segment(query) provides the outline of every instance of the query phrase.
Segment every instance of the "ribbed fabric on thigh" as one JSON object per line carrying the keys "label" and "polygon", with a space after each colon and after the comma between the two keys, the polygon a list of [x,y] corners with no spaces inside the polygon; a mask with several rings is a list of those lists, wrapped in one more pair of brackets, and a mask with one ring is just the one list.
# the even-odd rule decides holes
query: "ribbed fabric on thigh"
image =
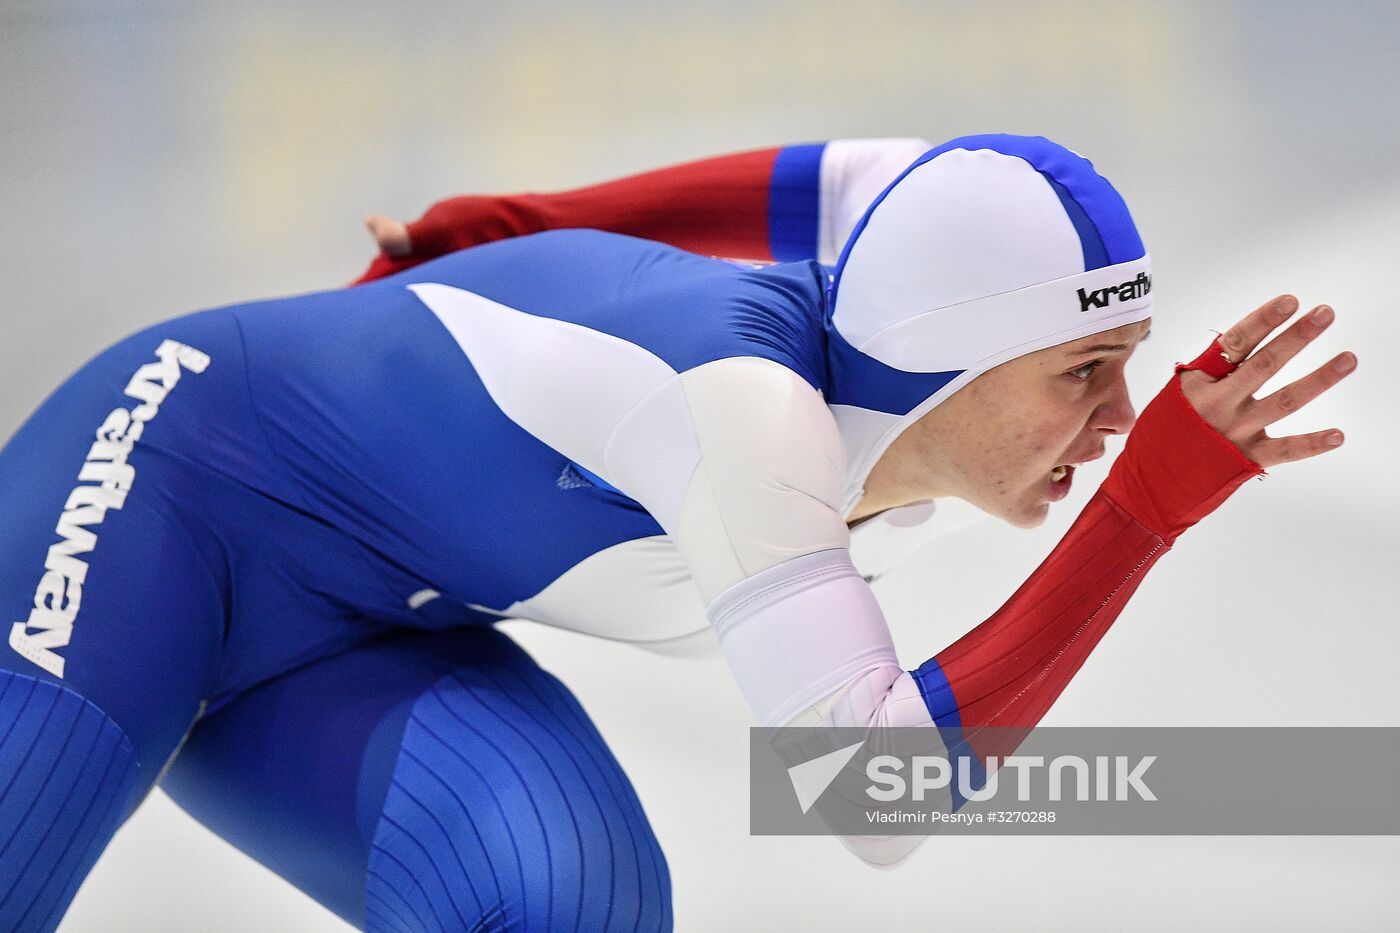
{"label": "ribbed fabric on thigh", "polygon": [[500,630],[474,626],[437,632],[403,631],[282,675],[241,695],[199,723],[162,785],[175,801],[211,829],[351,923],[372,930],[662,930],[671,928],[670,874],[634,789],[575,698]]}
{"label": "ribbed fabric on thigh", "polygon": [[131,743],[113,721],[95,706],[64,686],[13,672],[0,671],[0,929],[12,933],[53,930],[74,894],[122,819],[138,771]]}
{"label": "ribbed fabric on thigh", "polygon": [[470,665],[438,680],[412,707],[369,857],[365,902],[368,930],[545,930],[632,931],[672,929],[669,870],[633,789],[593,725],[569,691],[503,635]]}
{"label": "ribbed fabric on thigh", "polygon": [[211,830],[357,927],[364,923],[364,880],[370,845],[400,748],[404,726],[414,702],[439,678],[469,660],[484,634],[470,628],[461,632],[425,633],[404,630],[287,672],[239,695],[200,721],[161,784],[174,801]]}

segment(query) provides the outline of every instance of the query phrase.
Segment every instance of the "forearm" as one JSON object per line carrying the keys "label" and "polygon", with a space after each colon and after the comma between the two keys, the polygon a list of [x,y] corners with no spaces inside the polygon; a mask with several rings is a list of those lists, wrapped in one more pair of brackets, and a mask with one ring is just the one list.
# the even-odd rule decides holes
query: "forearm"
{"label": "forearm", "polygon": [[[588,227],[659,241],[698,253],[765,260],[775,258],[774,225],[770,223],[770,207],[795,193],[800,202],[806,192],[789,190],[801,184],[779,169],[779,160],[790,164],[793,152],[806,147],[772,148],[694,161],[560,194],[528,196],[544,229]],[[784,252],[780,241],[776,253]]]}
{"label": "forearm", "polygon": [[1039,722],[1122,610],[1149,569],[1170,545],[1120,506],[1104,488],[1099,490],[1045,561],[995,614],[913,671],[902,670],[886,655],[845,681],[840,687],[778,724],[876,728],[937,725],[950,742],[985,726],[1031,727]]}
{"label": "forearm", "polygon": [[932,720],[948,736],[965,737],[980,757],[1002,752],[979,744],[977,731],[984,727],[1030,727],[1038,724],[1109,629],[1150,569],[1171,546],[1162,536],[1143,525],[1103,487],[1091,499],[1061,542],[1018,590],[995,614],[912,672]]}
{"label": "forearm", "polygon": [[379,256],[360,281],[376,279],[445,253],[505,238],[561,228],[591,228],[654,240],[702,254],[765,261],[817,260],[832,264],[862,211],[890,181],[929,146],[920,139],[870,139],[770,148],[689,162],[570,191],[492,196],[460,196],[435,203],[419,220],[406,224],[410,250],[405,256]]}

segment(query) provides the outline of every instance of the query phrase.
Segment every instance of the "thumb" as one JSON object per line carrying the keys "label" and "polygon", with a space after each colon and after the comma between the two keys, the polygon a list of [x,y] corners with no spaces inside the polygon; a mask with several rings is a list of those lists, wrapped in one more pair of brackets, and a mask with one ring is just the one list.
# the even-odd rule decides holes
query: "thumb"
{"label": "thumb", "polygon": [[409,255],[412,251],[412,243],[405,224],[386,216],[374,214],[367,217],[365,221],[366,227],[377,243],[382,253],[386,256],[398,258]]}

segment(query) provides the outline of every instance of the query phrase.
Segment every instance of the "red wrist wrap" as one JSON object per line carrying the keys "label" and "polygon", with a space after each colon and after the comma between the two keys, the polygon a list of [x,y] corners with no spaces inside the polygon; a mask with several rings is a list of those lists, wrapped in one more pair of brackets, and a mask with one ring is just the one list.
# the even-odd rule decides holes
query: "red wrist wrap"
{"label": "red wrist wrap", "polygon": [[1216,379],[1221,379],[1233,372],[1237,367],[1237,363],[1230,362],[1217,337],[1203,353],[1190,363],[1186,364],[1178,363],[1174,371],[1178,373],[1188,370],[1199,370]]}

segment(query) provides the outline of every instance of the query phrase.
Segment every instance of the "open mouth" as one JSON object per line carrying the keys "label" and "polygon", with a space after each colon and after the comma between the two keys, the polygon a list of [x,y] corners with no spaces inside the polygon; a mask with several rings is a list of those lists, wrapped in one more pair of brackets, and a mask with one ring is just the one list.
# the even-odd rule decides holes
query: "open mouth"
{"label": "open mouth", "polygon": [[1057,501],[1067,496],[1071,488],[1076,465],[1072,464],[1058,465],[1049,472],[1049,489],[1048,494],[1051,501]]}
{"label": "open mouth", "polygon": [[1099,448],[1078,461],[1055,466],[1049,473],[1049,488],[1052,501],[1058,501],[1068,495],[1077,468],[1087,462],[1100,459],[1105,453],[1103,449]]}

